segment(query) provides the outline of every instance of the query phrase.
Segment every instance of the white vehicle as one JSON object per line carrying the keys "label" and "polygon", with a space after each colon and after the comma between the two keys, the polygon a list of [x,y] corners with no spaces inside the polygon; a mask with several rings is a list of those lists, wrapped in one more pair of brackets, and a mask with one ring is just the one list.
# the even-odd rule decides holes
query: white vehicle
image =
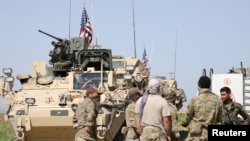
{"label": "white vehicle", "polygon": [[232,97],[233,101],[235,101],[243,105],[248,114],[250,115],[250,67],[243,67],[242,63],[241,62],[241,67],[237,68],[233,68],[228,71],[230,72],[224,73],[213,73],[213,71],[214,70],[210,69],[211,85],[211,90],[216,94],[220,95],[220,89],[225,86],[226,86],[230,88],[232,93]]}

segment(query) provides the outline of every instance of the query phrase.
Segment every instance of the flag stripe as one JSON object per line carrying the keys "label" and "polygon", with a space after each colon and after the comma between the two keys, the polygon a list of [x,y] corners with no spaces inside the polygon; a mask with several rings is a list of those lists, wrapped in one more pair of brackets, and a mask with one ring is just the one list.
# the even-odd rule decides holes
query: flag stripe
{"label": "flag stripe", "polygon": [[146,50],[145,47],[143,52],[142,63],[145,68],[146,67],[148,62],[147,53],[146,55]]}
{"label": "flag stripe", "polygon": [[91,24],[88,17],[85,7],[83,9],[81,21],[80,27],[80,31],[79,36],[82,37],[87,37],[88,39],[89,45],[92,41],[92,29]]}

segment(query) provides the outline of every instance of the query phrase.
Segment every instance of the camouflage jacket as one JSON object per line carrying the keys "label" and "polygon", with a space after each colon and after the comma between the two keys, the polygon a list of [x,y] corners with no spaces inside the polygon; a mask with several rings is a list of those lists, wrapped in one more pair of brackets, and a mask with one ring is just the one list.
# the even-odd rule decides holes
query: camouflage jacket
{"label": "camouflage jacket", "polygon": [[191,99],[191,101],[189,101],[187,112],[186,120],[183,122],[186,122],[188,125],[193,119],[193,121],[197,121],[199,123],[204,127],[207,127],[208,125],[215,124],[221,124],[222,116],[222,104],[221,100],[219,96],[213,93],[208,89],[200,89],[199,94],[199,95]]}
{"label": "camouflage jacket", "polygon": [[175,132],[173,133],[178,132],[179,132],[178,129],[178,118],[177,109],[175,105],[169,102],[169,108],[171,116],[172,126],[172,132]]}
{"label": "camouflage jacket", "polygon": [[[238,125],[243,124],[248,125],[250,120],[249,116],[246,112],[244,108],[240,103],[235,102],[231,102],[227,104],[225,104],[223,105],[222,118],[222,123],[226,125]],[[244,119],[241,119],[241,118],[237,116],[239,115]]]}
{"label": "camouflage jacket", "polygon": [[135,102],[131,100],[129,100],[129,104],[126,106],[125,113],[126,123],[127,127],[134,127],[135,125]]}
{"label": "camouflage jacket", "polygon": [[97,115],[97,107],[94,101],[91,99],[87,97],[81,102],[80,102],[76,111],[76,114],[75,115],[77,120],[78,126],[79,124],[78,128],[83,128],[83,127],[88,125],[89,126],[95,125],[95,120],[97,119],[95,119]]}

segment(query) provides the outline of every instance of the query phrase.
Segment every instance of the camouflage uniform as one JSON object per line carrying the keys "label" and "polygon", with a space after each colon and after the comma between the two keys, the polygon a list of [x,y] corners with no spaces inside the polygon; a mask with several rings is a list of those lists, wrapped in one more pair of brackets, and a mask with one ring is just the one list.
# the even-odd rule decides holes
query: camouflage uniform
{"label": "camouflage uniform", "polygon": [[134,112],[135,107],[135,103],[134,101],[132,102],[127,106],[125,111],[126,121],[127,128],[126,137],[125,141],[139,141],[139,137],[135,130],[135,114],[134,116],[135,110]]}
{"label": "camouflage uniform", "polygon": [[136,133],[135,122],[135,108],[136,100],[139,98],[133,97],[132,96],[132,95],[137,93],[137,94],[139,93],[140,95],[140,92],[138,88],[131,88],[129,91],[129,98],[127,100],[128,105],[126,107],[125,111],[126,125],[127,127],[123,129],[125,130],[124,133],[126,137],[125,141],[139,141],[139,136],[137,132]]}
{"label": "camouflage uniform", "polygon": [[[179,141],[180,139],[180,135],[178,127],[178,117],[177,110],[178,112],[176,105],[175,106],[176,96],[177,96],[176,93],[178,93],[174,90],[176,89],[164,87],[162,92],[162,96],[168,101],[169,108],[171,116],[172,126],[172,130],[171,137],[172,141]],[[175,99],[171,99],[170,101],[169,97],[170,99],[169,95],[175,95]]]}
{"label": "camouflage uniform", "polygon": [[204,88],[199,90],[199,95],[191,99],[190,103],[189,103],[187,112],[186,119],[182,124],[184,126],[189,125],[189,132],[187,138],[184,140],[189,141],[207,141],[208,139],[208,130],[207,132],[208,125],[219,124],[221,124],[222,112],[222,103],[220,99],[220,97],[213,93],[211,93],[209,89]]}
{"label": "camouflage uniform", "polygon": [[[90,135],[90,134],[87,130],[86,126],[95,126],[95,122],[97,113],[97,107],[94,101],[90,98],[86,97],[82,102],[80,102],[76,111],[75,118],[76,116],[78,127],[78,131],[75,136],[75,141],[94,141],[96,140],[96,136],[94,135]],[[95,135],[95,132],[94,133]]]}
{"label": "camouflage uniform", "polygon": [[172,141],[179,141],[180,137],[180,135],[178,127],[178,117],[177,110],[176,106],[171,103],[169,103],[169,107],[172,121],[172,131],[171,135],[172,137]]}
{"label": "camouflage uniform", "polygon": [[[226,125],[242,125],[240,124],[248,125],[250,120],[249,116],[246,112],[244,108],[240,103],[235,102],[231,102],[227,104],[225,104],[223,105],[222,118],[222,123]],[[238,117],[236,116],[240,115],[243,119],[243,121]]]}

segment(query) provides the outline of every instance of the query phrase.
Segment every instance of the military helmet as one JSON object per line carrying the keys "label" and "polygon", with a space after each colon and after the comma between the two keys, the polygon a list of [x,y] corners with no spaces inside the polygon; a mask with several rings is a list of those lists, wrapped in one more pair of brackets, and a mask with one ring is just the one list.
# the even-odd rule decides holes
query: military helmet
{"label": "military helmet", "polygon": [[171,95],[174,96],[172,95],[176,95],[176,92],[173,88],[165,87],[162,89],[162,96],[165,98]]}
{"label": "military helmet", "polygon": [[131,96],[134,94],[138,93],[141,94],[140,90],[138,88],[134,87],[132,88],[130,88],[128,92],[128,95]]}

